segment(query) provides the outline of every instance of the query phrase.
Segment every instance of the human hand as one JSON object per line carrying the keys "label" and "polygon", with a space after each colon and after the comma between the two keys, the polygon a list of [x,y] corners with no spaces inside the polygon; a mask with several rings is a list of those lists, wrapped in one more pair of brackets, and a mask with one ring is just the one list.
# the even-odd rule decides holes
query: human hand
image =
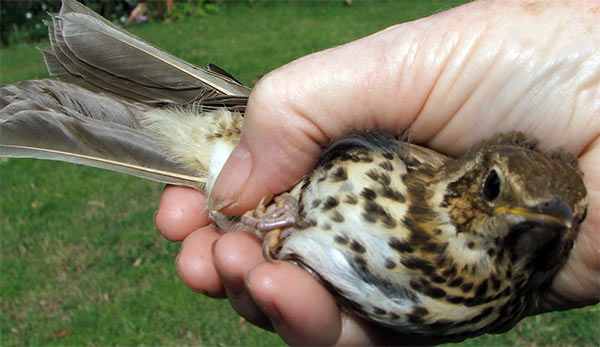
{"label": "human hand", "polygon": [[[471,3],[421,20],[396,26],[362,39],[299,59],[265,76],[254,89],[247,108],[241,142],[226,165],[212,193],[212,198],[231,203],[223,212],[239,214],[254,208],[262,196],[276,194],[287,190],[312,168],[322,146],[349,133],[378,127],[399,134],[408,130],[413,141],[450,155],[460,155],[471,145],[498,132],[521,130],[539,139],[543,150],[561,145],[579,158],[590,201],[587,219],[583,224],[568,262],[556,277],[539,310],[544,311],[577,307],[598,301],[600,262],[597,254],[600,232],[600,35],[595,13],[600,10],[591,0],[561,4],[555,2],[490,1]],[[408,341],[340,311],[330,294],[302,269],[290,263],[268,263],[262,257],[260,240],[246,233],[219,234],[208,222],[205,210],[206,197],[188,188],[166,187],[156,217],[157,226],[169,240],[184,241],[176,264],[181,277],[190,288],[214,297],[226,295],[239,313],[252,323],[275,330],[290,344],[391,344]]]}

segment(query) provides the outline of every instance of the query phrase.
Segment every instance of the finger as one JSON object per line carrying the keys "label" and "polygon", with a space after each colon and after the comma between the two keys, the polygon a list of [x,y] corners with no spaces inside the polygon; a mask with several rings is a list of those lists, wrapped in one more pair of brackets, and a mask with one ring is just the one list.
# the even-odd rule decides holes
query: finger
{"label": "finger", "polygon": [[252,297],[260,309],[268,315],[275,329],[288,344],[295,345],[331,345],[338,341],[342,327],[339,309],[335,301],[326,289],[322,286],[309,274],[298,266],[287,262],[269,263],[264,262],[257,266],[246,275],[246,285]]}
{"label": "finger", "polygon": [[188,235],[199,228],[208,225],[208,216],[205,210],[206,202],[206,198],[204,194],[194,189],[186,187],[167,185],[164,190],[155,216],[155,224],[158,230],[168,239],[172,241],[181,241]]}
{"label": "finger", "polygon": [[212,225],[199,229],[188,235],[184,240],[177,258],[176,263],[178,273],[182,280],[191,290],[203,293],[211,297],[224,297],[225,291],[212,260],[211,251],[212,245],[221,235]]}
{"label": "finger", "polygon": [[256,236],[243,232],[231,232],[223,235],[219,240],[214,243],[212,252],[213,256],[213,261],[219,277],[224,286],[228,298],[235,310],[249,322],[262,328],[272,330],[270,322],[263,312],[256,305],[253,299],[247,291],[245,287],[245,274],[258,264],[265,262],[262,253],[262,243]]}

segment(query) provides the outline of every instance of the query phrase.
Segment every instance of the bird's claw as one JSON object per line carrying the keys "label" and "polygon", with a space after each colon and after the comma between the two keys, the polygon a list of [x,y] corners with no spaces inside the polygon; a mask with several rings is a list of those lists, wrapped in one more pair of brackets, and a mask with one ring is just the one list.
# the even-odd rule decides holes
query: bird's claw
{"label": "bird's claw", "polygon": [[265,203],[265,198],[263,198],[255,210],[246,212],[241,218],[241,223],[253,229],[257,235],[263,239],[263,253],[266,259],[271,261],[275,260],[271,256],[271,252],[278,244],[283,230],[292,226],[298,222],[298,204],[296,199],[289,193],[284,193],[276,196],[271,204]]}

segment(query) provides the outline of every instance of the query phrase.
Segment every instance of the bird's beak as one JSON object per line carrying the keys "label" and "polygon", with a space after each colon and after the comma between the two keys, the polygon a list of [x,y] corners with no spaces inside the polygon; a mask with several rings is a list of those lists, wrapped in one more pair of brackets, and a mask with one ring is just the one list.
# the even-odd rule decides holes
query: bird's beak
{"label": "bird's beak", "polygon": [[508,213],[524,217],[529,221],[532,221],[553,226],[559,226],[567,229],[571,229],[573,222],[573,216],[571,208],[568,205],[562,198],[557,197],[534,207],[504,206],[495,207],[495,213]]}

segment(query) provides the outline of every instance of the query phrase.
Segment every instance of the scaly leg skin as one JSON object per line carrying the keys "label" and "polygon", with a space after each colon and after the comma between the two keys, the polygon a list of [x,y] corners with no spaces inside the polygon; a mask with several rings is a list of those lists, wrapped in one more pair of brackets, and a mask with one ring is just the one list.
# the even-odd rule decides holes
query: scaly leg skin
{"label": "scaly leg skin", "polygon": [[296,199],[289,193],[284,193],[275,197],[273,203],[268,206],[265,202],[265,198],[263,198],[255,210],[246,212],[241,218],[241,223],[254,229],[263,239],[263,254],[266,259],[270,261],[275,261],[271,255],[271,250],[277,246],[281,233],[284,229],[292,226],[298,222],[298,204]]}

